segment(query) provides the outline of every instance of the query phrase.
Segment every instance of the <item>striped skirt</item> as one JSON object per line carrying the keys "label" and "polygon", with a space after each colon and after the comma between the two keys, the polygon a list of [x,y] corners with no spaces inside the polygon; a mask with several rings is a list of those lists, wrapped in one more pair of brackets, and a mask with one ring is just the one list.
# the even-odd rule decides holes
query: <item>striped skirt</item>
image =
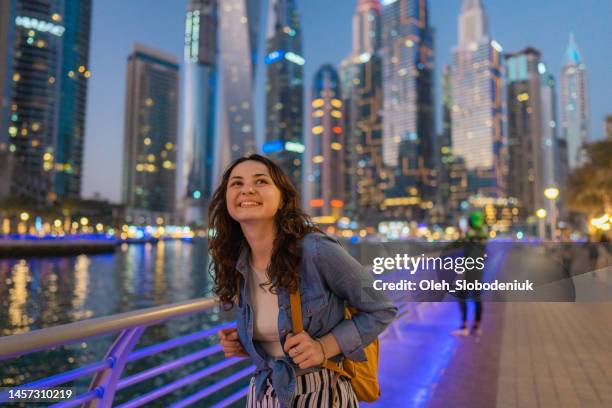
{"label": "striped skirt", "polygon": [[[359,407],[358,401],[349,381],[344,377],[339,377],[335,385],[335,390],[336,404],[333,403],[334,391],[332,387],[333,383],[334,372],[327,369],[296,376],[296,393],[293,402],[293,408],[352,408]],[[280,405],[275,392],[269,379],[267,381],[267,387],[264,395],[261,401],[257,401],[255,390],[255,385],[254,378],[252,378],[249,386],[249,390],[247,396],[247,408],[279,408]]]}

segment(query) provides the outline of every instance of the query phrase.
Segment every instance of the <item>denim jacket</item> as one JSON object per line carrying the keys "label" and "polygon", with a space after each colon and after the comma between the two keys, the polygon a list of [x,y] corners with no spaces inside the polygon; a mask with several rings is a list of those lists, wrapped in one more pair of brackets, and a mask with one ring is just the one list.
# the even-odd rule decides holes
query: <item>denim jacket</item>
{"label": "denim jacket", "polygon": [[[304,328],[312,338],[319,338],[331,332],[337,340],[343,356],[355,361],[365,361],[365,356],[363,348],[374,340],[395,317],[397,309],[391,300],[382,292],[373,289],[373,279],[363,266],[352,257],[336,240],[320,233],[309,233],[302,240],[302,259],[299,267],[303,322]],[[268,356],[258,342],[253,341],[253,312],[247,289],[247,279],[249,279],[249,250],[247,246],[241,253],[236,264],[237,269],[242,276],[240,280],[240,294],[237,307],[237,329],[241,343],[256,367],[255,376],[255,388],[258,399],[264,396],[267,377],[271,381],[282,408],[289,407],[294,399],[296,375],[316,371],[322,368],[300,369],[287,354],[282,358],[275,358]],[[288,291],[278,288],[277,292],[279,309],[278,326],[280,341],[283,347],[287,333],[292,333],[292,325],[290,313],[290,303]],[[345,318],[345,301],[359,312],[349,320]]]}

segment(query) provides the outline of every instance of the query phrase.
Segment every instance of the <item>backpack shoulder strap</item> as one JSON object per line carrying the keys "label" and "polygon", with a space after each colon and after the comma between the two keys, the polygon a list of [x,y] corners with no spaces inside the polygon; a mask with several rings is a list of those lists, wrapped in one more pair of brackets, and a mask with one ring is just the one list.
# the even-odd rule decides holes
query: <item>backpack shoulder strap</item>
{"label": "backpack shoulder strap", "polygon": [[[302,316],[301,303],[301,298],[300,293],[298,288],[296,291],[290,293],[290,299],[291,317],[294,335],[304,331]],[[337,363],[332,360],[327,359],[323,364],[323,367],[333,371],[338,375],[342,375],[348,378],[353,378],[343,368],[341,363]]]}
{"label": "backpack shoulder strap", "polygon": [[299,289],[298,287],[295,291],[290,293],[290,305],[291,317],[293,329],[293,334],[298,334],[304,330],[303,323],[301,305],[301,298]]}

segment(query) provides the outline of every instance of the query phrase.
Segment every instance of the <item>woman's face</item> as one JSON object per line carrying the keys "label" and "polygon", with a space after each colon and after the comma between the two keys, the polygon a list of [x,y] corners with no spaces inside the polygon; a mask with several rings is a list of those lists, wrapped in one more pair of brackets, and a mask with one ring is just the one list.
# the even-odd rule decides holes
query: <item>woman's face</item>
{"label": "woman's face", "polygon": [[274,183],[270,175],[268,168],[262,163],[256,161],[248,160],[237,165],[232,171],[229,178],[226,193],[227,208],[230,215],[233,219],[240,223],[255,221],[272,221],[281,204],[281,193]]}

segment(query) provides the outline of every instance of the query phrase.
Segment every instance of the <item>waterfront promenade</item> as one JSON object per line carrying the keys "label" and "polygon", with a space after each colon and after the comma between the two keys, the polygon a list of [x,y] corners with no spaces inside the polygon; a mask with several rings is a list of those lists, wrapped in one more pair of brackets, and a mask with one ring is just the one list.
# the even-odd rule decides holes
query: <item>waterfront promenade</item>
{"label": "waterfront promenade", "polygon": [[383,396],[380,400],[365,407],[463,407],[467,408],[582,407],[612,407],[612,302],[571,303],[567,302],[529,303],[488,303],[484,305],[483,336],[455,337],[449,333],[457,327],[460,317],[457,303],[420,303],[415,312],[397,323],[400,330],[391,330],[384,339],[381,351],[380,376]]}

